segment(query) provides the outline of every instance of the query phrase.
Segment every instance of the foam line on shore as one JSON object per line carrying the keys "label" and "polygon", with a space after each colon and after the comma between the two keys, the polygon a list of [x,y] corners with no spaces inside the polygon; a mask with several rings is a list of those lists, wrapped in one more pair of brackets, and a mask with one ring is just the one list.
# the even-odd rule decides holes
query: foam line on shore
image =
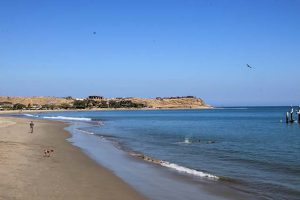
{"label": "foam line on shore", "polygon": [[216,176],[211,174],[199,171],[185,167],[172,163],[170,163],[165,161],[161,161],[160,164],[162,166],[173,169],[179,172],[188,174],[200,177],[208,178],[209,179],[217,180],[220,178]]}
{"label": "foam line on shore", "polygon": [[76,128],[76,130],[87,134],[94,135],[94,133],[89,131],[82,130],[78,128]]}
{"label": "foam line on shore", "polygon": [[64,120],[79,121],[92,121],[92,120],[91,118],[77,117],[72,117],[56,116],[45,116],[41,118],[48,119],[60,120]]}
{"label": "foam line on shore", "polygon": [[130,155],[133,156],[140,158],[148,162],[150,162],[165,167],[172,169],[180,173],[183,173],[199,177],[214,180],[218,180],[219,178],[220,177],[211,174],[192,169],[172,163],[166,161],[155,159],[145,155],[138,153],[131,152]]}
{"label": "foam line on shore", "polygon": [[38,118],[48,119],[61,120],[79,121],[92,121],[92,119],[91,118],[77,117],[73,117],[57,116],[43,116],[35,115],[26,113],[22,115],[25,115],[23,116]]}
{"label": "foam line on shore", "polygon": [[[219,178],[220,177],[211,174],[199,171],[175,164],[176,163],[171,163],[166,161],[155,159],[140,153],[129,152],[128,151],[129,155],[139,158],[143,159],[145,161],[160,165],[160,166],[169,168],[175,170],[180,173],[183,173],[199,177],[214,180],[218,180]],[[77,128],[76,130],[87,134],[94,135],[94,133],[89,131],[82,130]],[[104,138],[106,137],[102,136],[100,137]]]}
{"label": "foam line on shore", "polygon": [[40,116],[31,114],[24,113],[26,114],[22,114],[25,116],[30,117],[36,117],[36,118]]}

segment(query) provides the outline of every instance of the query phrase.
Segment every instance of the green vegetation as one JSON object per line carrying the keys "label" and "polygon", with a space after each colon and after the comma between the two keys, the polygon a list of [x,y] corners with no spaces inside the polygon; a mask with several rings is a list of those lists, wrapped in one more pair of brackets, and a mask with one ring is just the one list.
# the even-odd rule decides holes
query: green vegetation
{"label": "green vegetation", "polygon": [[54,104],[45,104],[43,105],[42,105],[41,109],[44,110],[53,110],[58,108],[59,107]]}
{"label": "green vegetation", "polygon": [[109,101],[109,107],[112,108],[140,108],[147,107],[143,104],[141,104],[135,103],[130,100],[122,100],[118,101],[113,100]]}
{"label": "green vegetation", "polygon": [[0,102],[0,110],[12,110],[13,108],[13,104],[10,102]]}
{"label": "green vegetation", "polygon": [[83,109],[87,108],[87,100],[81,100],[83,101],[79,100],[75,100],[73,104],[73,108],[78,109]]}
{"label": "green vegetation", "polygon": [[73,106],[71,104],[65,103],[63,103],[59,105],[59,108],[64,109],[71,109]]}
{"label": "green vegetation", "polygon": [[14,104],[13,107],[14,110],[19,110],[27,108],[26,107],[26,105],[18,103],[16,104]]}
{"label": "green vegetation", "polygon": [[73,104],[73,108],[75,109],[98,108],[142,108],[146,106],[143,104],[141,104],[135,103],[129,100],[112,100],[108,101],[104,100],[98,101],[92,100],[86,99],[88,100],[75,100]]}
{"label": "green vegetation", "polygon": [[[8,97],[4,102],[0,102],[0,110],[44,110],[69,109],[82,109],[105,108],[126,108],[124,109],[133,108],[146,108],[144,107],[153,108],[160,108],[160,104],[162,104],[162,107],[172,106],[176,107],[180,107],[180,104],[186,106],[186,103],[184,101],[188,101],[188,105],[194,102],[197,104],[195,105],[200,105],[199,100],[203,101],[193,96],[189,96],[161,97],[156,97],[156,99],[152,99],[146,100],[135,98],[120,98],[122,97],[111,99],[106,99],[102,97],[91,99],[92,98],[80,99],[75,99],[70,96],[64,97],[69,101],[58,101],[59,103],[51,103],[56,101],[51,100],[47,101],[37,101],[33,99],[25,101],[10,101]],[[183,99],[183,101],[179,101],[169,102],[170,105],[166,105],[168,99]],[[188,99],[195,99],[195,101],[185,100]],[[158,100],[164,101],[165,102],[156,101]],[[26,102],[26,105],[21,103]],[[52,102],[50,103],[45,103],[46,102]]]}
{"label": "green vegetation", "polygon": [[100,101],[99,100],[97,107],[100,108],[109,108],[109,104],[108,101],[104,100]]}

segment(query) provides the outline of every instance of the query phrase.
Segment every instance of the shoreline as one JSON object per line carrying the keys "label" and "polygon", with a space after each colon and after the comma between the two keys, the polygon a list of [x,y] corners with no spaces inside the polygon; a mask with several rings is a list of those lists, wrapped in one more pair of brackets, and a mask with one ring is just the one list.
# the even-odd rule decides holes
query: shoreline
{"label": "shoreline", "polygon": [[[187,198],[195,200],[201,198],[209,200],[226,199],[252,199],[252,198],[237,191],[232,190],[229,185],[223,183],[218,181],[219,177],[212,176],[193,170],[186,173],[186,170],[192,170],[187,168],[182,168],[181,170],[175,169],[169,166],[170,163],[146,156],[147,155],[135,154],[138,152],[128,152],[118,148],[109,140],[104,137],[104,141],[99,137],[85,133],[80,133],[80,138],[71,128],[74,124],[67,121],[63,121],[43,119],[21,118],[13,116],[12,119],[18,119],[28,121],[33,120],[40,123],[63,124],[60,128],[60,132],[66,132],[67,136],[60,139],[77,149],[78,152],[98,166],[105,169],[128,187],[132,189],[144,199],[146,198],[163,200],[167,197],[176,200],[186,199]],[[195,172],[200,173],[202,178],[198,179],[193,176],[190,172],[195,173]],[[114,165],[117,163],[118,167],[111,165],[111,159]],[[89,137],[90,142],[84,141]],[[101,158],[99,160],[99,154],[103,154]],[[155,179],[155,186],[152,185]],[[175,190],[179,192],[170,192]],[[122,199],[128,199],[126,198],[122,196]],[[78,198],[82,200],[87,198]],[[136,198],[127,198],[131,200]],[[124,175],[124,170],[127,173]]]}
{"label": "shoreline", "polygon": [[65,109],[47,110],[0,110],[0,117],[2,113],[3,114],[12,114],[17,113],[15,114],[26,113],[45,112],[71,112],[90,111],[129,111],[148,110],[189,110],[198,110],[215,109],[215,107],[207,106],[202,106],[204,107],[194,108],[102,108],[84,109]]}
{"label": "shoreline", "polygon": [[[147,199],[143,196],[108,169],[100,165],[88,156],[79,148],[67,141],[71,134],[63,129],[68,126],[66,123],[54,121],[34,119],[35,129],[33,134],[28,133],[28,119],[13,117],[6,117],[0,116],[0,129],[1,133],[0,138],[0,158],[1,162],[0,171],[1,178],[0,183],[0,191],[6,191],[0,193],[0,199],[84,199],[96,199],[100,197],[104,199]],[[48,157],[44,157],[44,149],[52,149],[55,151]]]}
{"label": "shoreline", "polygon": [[[248,192],[233,189],[231,183],[226,181],[223,177],[218,177],[211,174],[174,164],[167,161],[157,159],[132,150],[133,149],[126,149],[117,141],[108,137],[100,135],[96,135],[91,132],[84,131],[80,129],[85,122],[81,125],[77,123],[71,125],[66,129],[74,135],[69,141],[74,145],[82,149],[88,156],[102,165],[112,170],[118,176],[142,193],[151,199],[163,200],[168,199],[178,200],[187,199],[193,200],[204,199],[211,200],[254,199]],[[122,166],[118,164],[121,160]]]}

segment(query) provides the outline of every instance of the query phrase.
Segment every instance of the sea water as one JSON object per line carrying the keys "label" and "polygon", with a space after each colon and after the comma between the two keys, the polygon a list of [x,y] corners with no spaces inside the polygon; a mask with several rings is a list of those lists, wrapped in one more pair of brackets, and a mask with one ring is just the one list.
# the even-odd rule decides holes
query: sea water
{"label": "sea water", "polygon": [[227,185],[232,189],[252,195],[258,199],[300,199],[300,124],[296,123],[290,124],[285,124],[285,114],[289,107],[233,107],[231,108],[221,108],[205,110],[142,110],[122,111],[56,112],[31,114],[31,117],[36,117],[48,119],[79,121],[86,122],[76,126],[77,131],[106,138],[119,146],[124,151],[142,154],[159,161],[160,166],[176,171],[180,174],[185,174],[193,180],[196,176],[200,179],[212,179],[220,184]]}

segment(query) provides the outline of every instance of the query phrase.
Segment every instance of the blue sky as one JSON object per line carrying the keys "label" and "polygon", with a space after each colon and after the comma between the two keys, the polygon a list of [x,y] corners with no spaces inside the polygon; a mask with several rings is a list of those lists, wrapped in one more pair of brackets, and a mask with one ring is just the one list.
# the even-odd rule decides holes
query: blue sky
{"label": "blue sky", "polygon": [[[300,0],[284,0],[234,1],[166,0],[86,1],[22,0],[18,1],[8,1],[0,0],[0,95],[23,96],[70,96],[84,97],[88,95],[103,95],[109,97],[135,96],[144,97],[193,95],[203,98],[208,103],[214,105],[281,105],[300,104],[299,84],[300,80]],[[255,68],[246,68],[247,63]]]}

